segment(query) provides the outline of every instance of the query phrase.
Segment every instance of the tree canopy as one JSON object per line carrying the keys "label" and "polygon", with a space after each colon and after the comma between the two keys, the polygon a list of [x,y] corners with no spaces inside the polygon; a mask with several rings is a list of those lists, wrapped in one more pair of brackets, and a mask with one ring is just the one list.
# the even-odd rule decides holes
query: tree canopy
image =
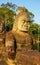
{"label": "tree canopy", "polygon": [[3,19],[3,20],[6,24],[5,23],[6,27],[7,32],[8,31],[12,29],[12,27],[16,14],[16,13],[13,9],[12,11],[13,6],[16,10],[16,5],[15,5],[11,3],[5,3],[7,4],[2,4],[0,8],[0,15]]}

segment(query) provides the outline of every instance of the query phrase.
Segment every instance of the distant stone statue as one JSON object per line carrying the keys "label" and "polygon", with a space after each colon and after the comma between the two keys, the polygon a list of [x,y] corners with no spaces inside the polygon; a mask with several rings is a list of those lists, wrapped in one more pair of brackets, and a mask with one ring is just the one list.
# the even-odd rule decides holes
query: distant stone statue
{"label": "distant stone statue", "polygon": [[[25,8],[21,7],[20,8],[19,6],[18,11],[19,12],[16,17],[13,25],[13,29],[7,33],[6,34],[6,43],[5,44],[8,55],[8,59],[10,60],[14,60],[15,59],[16,51],[19,50],[27,50],[25,51],[30,50],[31,50],[33,42],[34,42],[32,37],[31,36],[28,32],[28,31],[30,24],[29,25],[30,21],[30,18],[28,13]],[[10,65],[10,64],[9,63],[9,65]]]}
{"label": "distant stone statue", "polygon": [[0,45],[3,44],[5,44],[5,31],[6,27],[5,29],[5,23],[2,17],[0,15]]}
{"label": "distant stone statue", "polygon": [[3,28],[2,23],[2,18],[0,16],[0,34],[2,31],[2,26]]}
{"label": "distant stone statue", "polygon": [[0,17],[0,32],[1,34],[4,30],[5,33],[6,27],[5,23],[2,17]]}

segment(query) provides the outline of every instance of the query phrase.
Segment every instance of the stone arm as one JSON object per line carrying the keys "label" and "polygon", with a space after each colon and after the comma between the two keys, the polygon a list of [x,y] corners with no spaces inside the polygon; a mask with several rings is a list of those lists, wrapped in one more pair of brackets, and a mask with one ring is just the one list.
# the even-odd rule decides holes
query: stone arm
{"label": "stone arm", "polygon": [[[7,53],[13,53],[15,56],[16,52],[16,41],[12,33],[12,31],[8,31],[10,32],[6,33],[6,41],[5,45]],[[11,54],[11,56],[12,56],[12,55]]]}

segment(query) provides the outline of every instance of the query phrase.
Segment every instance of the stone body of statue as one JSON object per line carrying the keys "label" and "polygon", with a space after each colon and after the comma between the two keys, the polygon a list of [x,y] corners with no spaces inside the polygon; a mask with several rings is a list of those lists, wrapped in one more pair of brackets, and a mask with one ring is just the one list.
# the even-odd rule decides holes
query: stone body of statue
{"label": "stone body of statue", "polygon": [[[30,24],[30,18],[28,13],[25,8],[19,7],[18,9],[18,13],[14,22],[12,31],[8,32],[6,35],[6,46],[10,46],[13,45],[14,39],[15,37],[17,48],[18,49],[21,49],[22,47],[23,46],[26,50],[30,50],[32,48],[31,45],[33,44],[33,40],[31,36],[28,32],[28,31]],[[15,44],[15,43],[14,42],[14,44]],[[19,48],[19,47],[20,47],[21,48]]]}
{"label": "stone body of statue", "polygon": [[20,49],[21,49],[23,45],[26,50],[30,50],[32,47],[33,42],[34,44],[34,40],[33,40],[31,35],[29,34],[28,29],[29,31],[30,21],[30,17],[28,12],[25,8],[19,7],[18,9],[18,13],[14,22],[13,28],[12,31],[13,35],[14,34],[18,47],[16,48],[20,47]]}
{"label": "stone body of statue", "polygon": [[[23,54],[25,50],[27,52],[27,51],[30,51],[32,49],[32,46],[35,43],[34,40],[31,35],[28,33],[28,30],[30,25],[30,18],[29,15],[25,8],[21,7],[18,8],[19,13],[17,14],[15,21],[14,20],[13,29],[6,34],[6,43],[5,42],[6,50],[8,54],[8,60],[7,60],[8,65],[10,65],[10,64],[13,65],[13,64],[11,64],[11,63],[13,63],[13,61],[16,58],[16,52],[18,52],[20,50],[20,51],[23,51]],[[21,65],[27,65],[27,64],[25,64],[26,61],[25,62],[23,61],[25,63]],[[11,63],[10,63],[10,60],[11,60]],[[19,53],[20,55],[21,53]],[[17,56],[19,56],[18,54]],[[20,64],[17,64],[20,65]],[[24,54],[25,55],[25,54]],[[26,57],[26,56],[25,56]],[[26,58],[27,59],[27,58]],[[23,59],[22,59],[23,60]],[[33,64],[32,65],[33,65]]]}

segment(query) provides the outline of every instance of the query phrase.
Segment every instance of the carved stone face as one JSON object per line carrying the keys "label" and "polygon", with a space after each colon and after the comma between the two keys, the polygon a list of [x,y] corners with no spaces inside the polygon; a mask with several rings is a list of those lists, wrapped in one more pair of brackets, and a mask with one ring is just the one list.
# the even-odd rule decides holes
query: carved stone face
{"label": "carved stone face", "polygon": [[28,31],[29,25],[29,17],[28,19],[25,15],[20,17],[19,16],[18,23],[18,29],[22,31]]}

